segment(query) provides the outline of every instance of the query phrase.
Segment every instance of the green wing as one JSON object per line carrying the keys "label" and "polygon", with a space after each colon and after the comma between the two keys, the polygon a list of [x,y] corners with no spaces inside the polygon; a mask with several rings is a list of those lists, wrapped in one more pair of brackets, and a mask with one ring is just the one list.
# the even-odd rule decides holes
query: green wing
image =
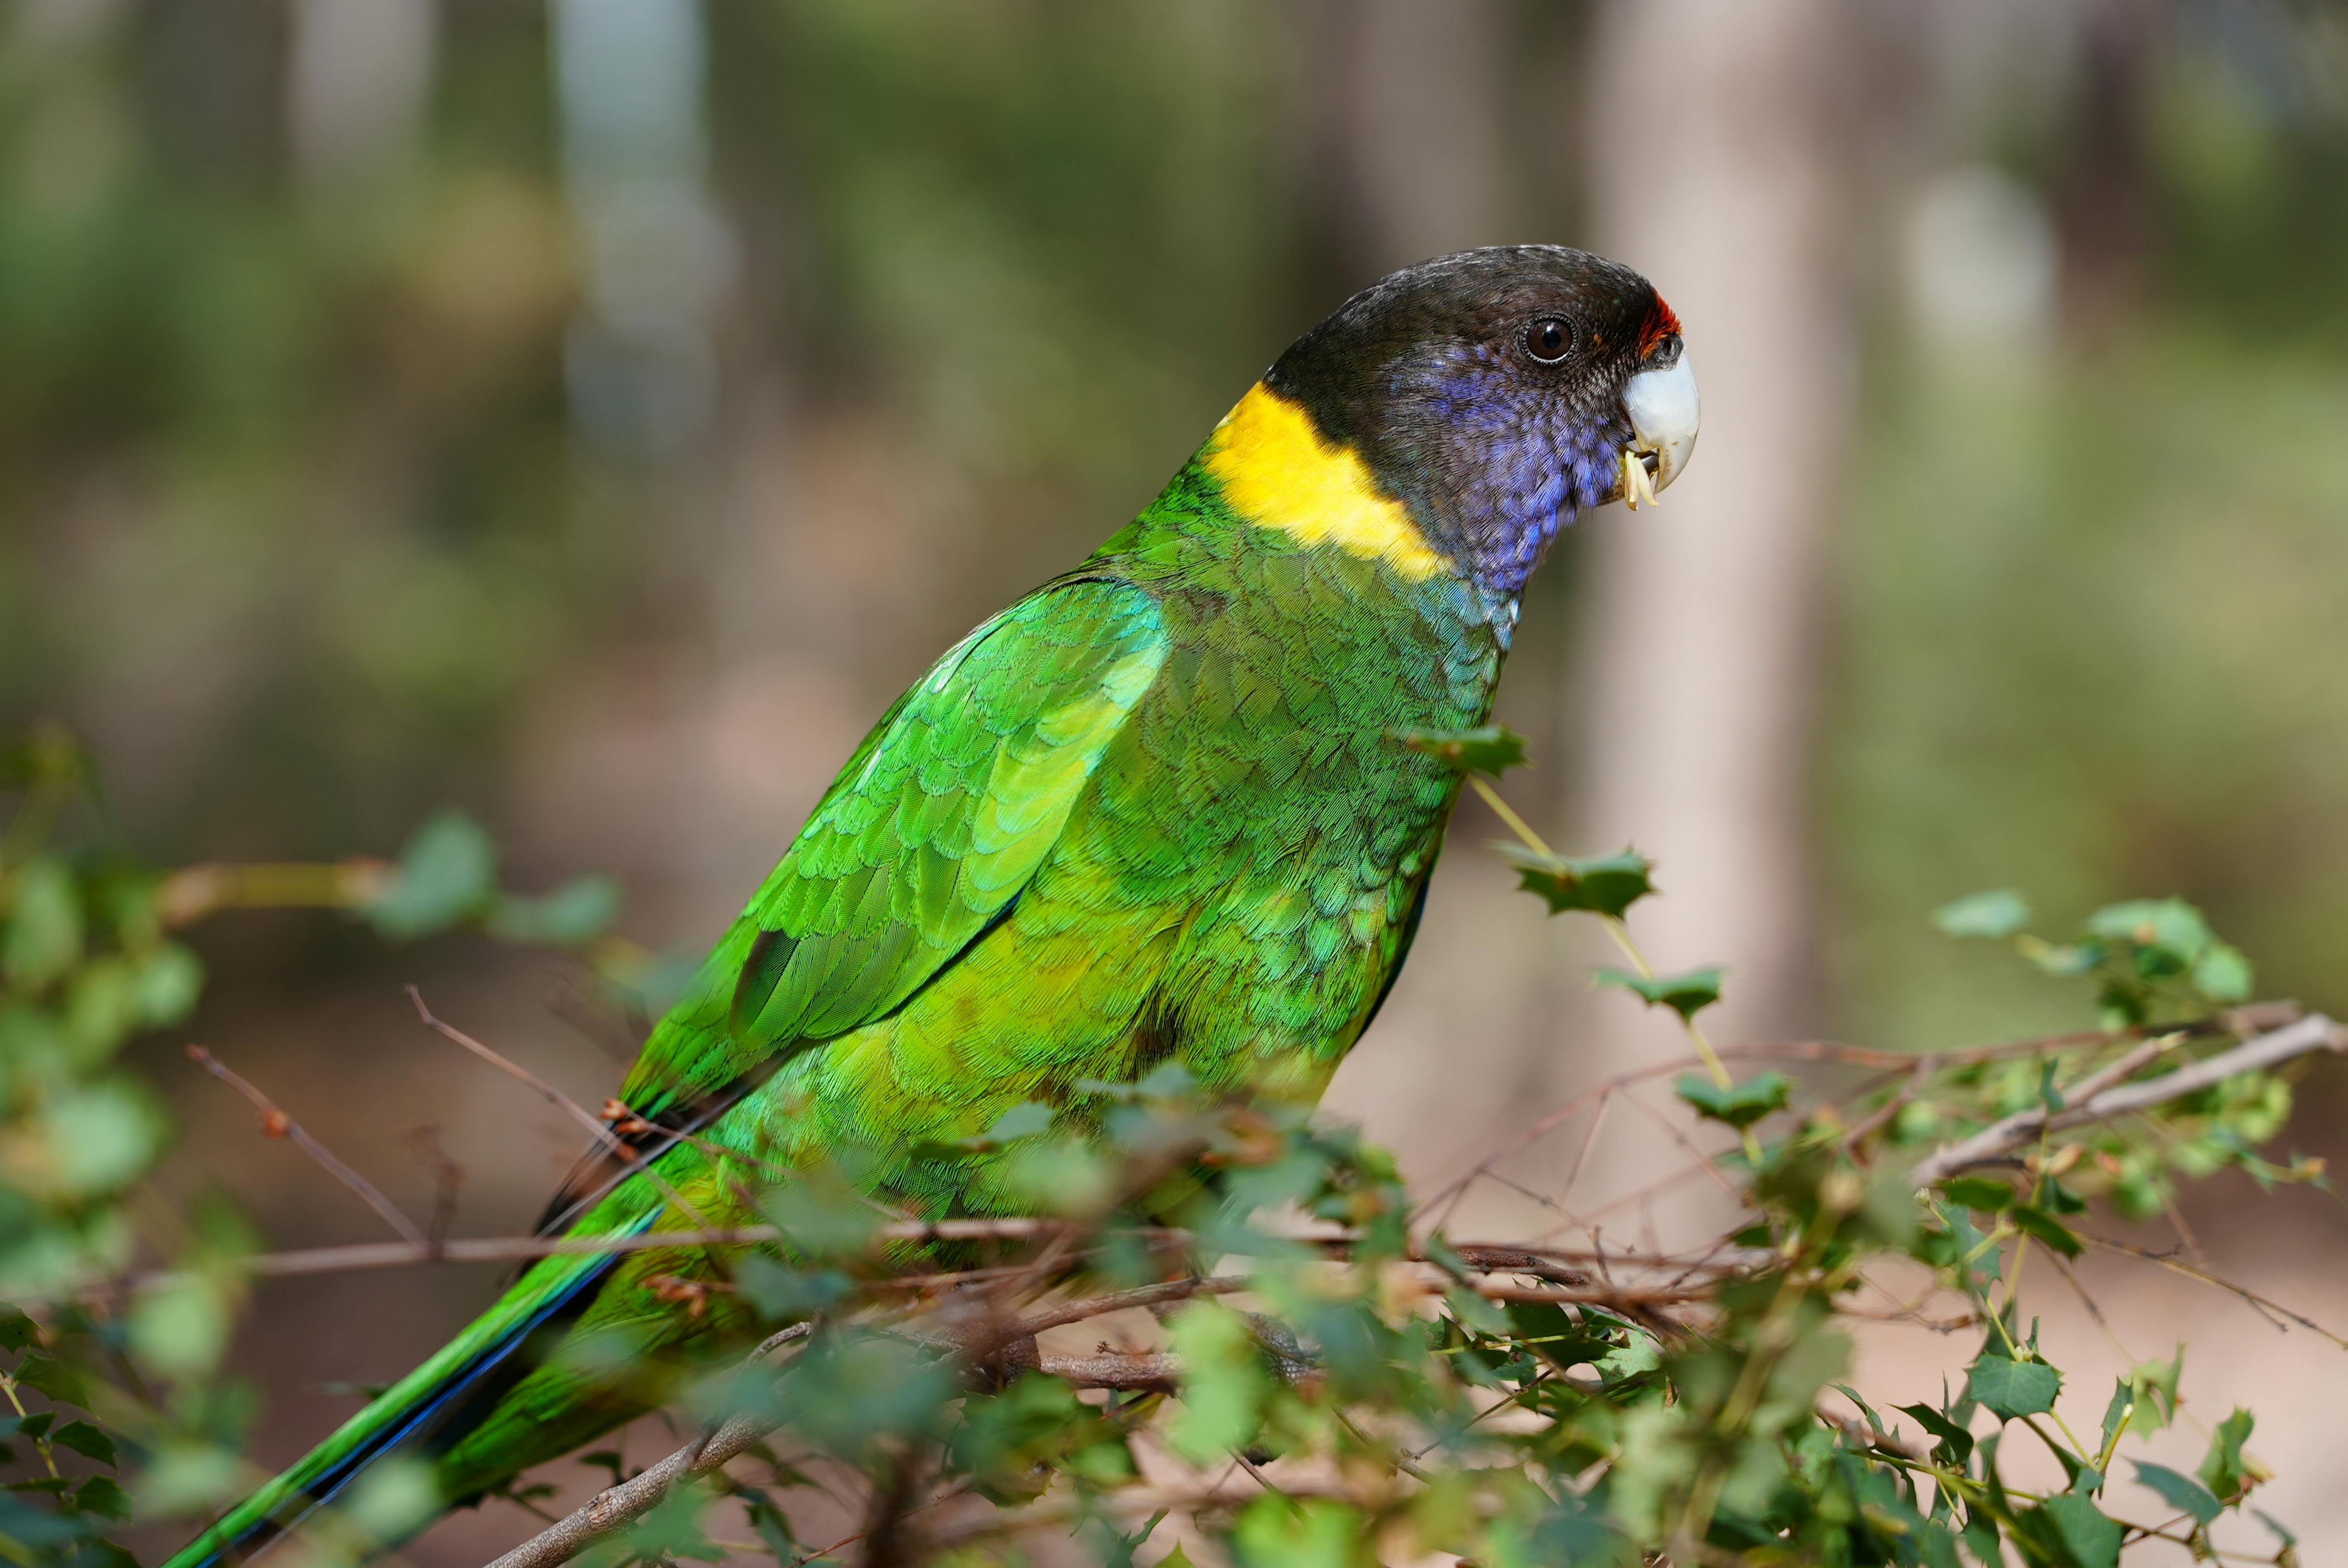
{"label": "green wing", "polygon": [[716,1095],[760,1066],[886,1016],[948,967],[1010,909],[1058,837],[1091,772],[1159,671],[1167,648],[1156,599],[1126,582],[1083,578],[1049,585],[977,629],[900,700],[860,747],[685,999],[653,1032],[622,1093],[635,1113],[655,1118]]}

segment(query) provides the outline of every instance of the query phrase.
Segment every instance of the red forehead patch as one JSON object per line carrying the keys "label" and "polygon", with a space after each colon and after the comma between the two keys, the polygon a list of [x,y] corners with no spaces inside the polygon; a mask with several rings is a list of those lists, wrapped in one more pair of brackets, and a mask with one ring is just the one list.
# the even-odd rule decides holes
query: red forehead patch
{"label": "red forehead patch", "polygon": [[1665,339],[1681,333],[1681,325],[1674,313],[1658,295],[1641,330],[1636,347],[1637,354],[1643,357]]}

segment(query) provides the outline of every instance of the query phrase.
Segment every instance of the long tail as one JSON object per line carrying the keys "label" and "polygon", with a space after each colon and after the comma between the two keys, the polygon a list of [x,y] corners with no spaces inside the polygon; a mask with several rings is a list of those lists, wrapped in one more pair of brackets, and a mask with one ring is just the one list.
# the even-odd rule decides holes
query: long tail
{"label": "long tail", "polygon": [[[619,1260],[614,1254],[549,1258],[530,1270],[497,1304],[422,1365],[367,1405],[302,1460],[248,1497],[161,1566],[165,1568],[208,1568],[245,1559],[342,1495],[368,1470],[395,1455],[432,1456],[462,1438],[538,1360],[534,1349],[562,1332],[585,1307]],[[378,1538],[358,1544],[363,1554],[396,1546],[399,1540]],[[434,1516],[427,1512],[407,1526],[407,1534],[421,1529]],[[631,1231],[647,1229],[654,1216],[648,1214]],[[438,1500],[444,1505],[464,1500],[451,1497]]]}

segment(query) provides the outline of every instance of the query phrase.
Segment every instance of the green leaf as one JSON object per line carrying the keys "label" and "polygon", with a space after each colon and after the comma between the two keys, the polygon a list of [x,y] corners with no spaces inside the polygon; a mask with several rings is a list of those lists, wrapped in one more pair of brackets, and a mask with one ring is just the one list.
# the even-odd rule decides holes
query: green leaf
{"label": "green leaf", "polygon": [[1519,874],[1520,888],[1542,898],[1552,915],[1578,910],[1619,918],[1633,903],[1653,892],[1651,877],[1653,864],[1629,848],[1610,856],[1574,857],[1539,853],[1523,845],[1503,842],[1496,847]]}
{"label": "green leaf", "polygon": [[1704,1117],[1727,1123],[1740,1132],[1769,1114],[1787,1106],[1794,1084],[1784,1073],[1772,1069],[1743,1082],[1723,1088],[1695,1073],[1684,1074],[1673,1085],[1676,1095]]}
{"label": "green leaf", "polygon": [[616,884],[602,876],[587,876],[572,880],[541,897],[501,897],[491,909],[488,924],[489,933],[504,939],[559,946],[577,946],[601,935],[618,913],[622,898]]}
{"label": "green leaf", "polygon": [[2215,940],[2205,917],[2193,906],[2175,897],[2158,900],[2137,900],[2111,905],[2096,911],[2086,920],[2087,932],[2108,942],[2127,942],[2163,957],[2177,973],[2196,963]]}
{"label": "green leaf", "polygon": [[2209,1001],[2222,1005],[2234,1005],[2248,1000],[2253,990],[2254,976],[2250,962],[2240,950],[2221,941],[2214,941],[2193,964],[2192,981],[2195,989]]}
{"label": "green leaf", "polygon": [[2181,1379],[2184,1349],[2181,1344],[2176,1356],[2166,1361],[2149,1360],[2139,1364],[2129,1372],[2126,1387],[2132,1407],[2127,1417],[2127,1430],[2143,1435],[2161,1430],[2174,1419]]}
{"label": "green leaf", "polygon": [[1237,1560],[1244,1568],[1351,1568],[1365,1560],[1362,1550],[1368,1523],[1354,1508],[1333,1499],[1316,1498],[1301,1501],[1269,1491],[1250,1503],[1241,1514],[1231,1536]]}
{"label": "green leaf", "polygon": [[1668,1007],[1686,1020],[1720,999],[1723,968],[1715,966],[1675,974],[1647,977],[1603,966],[1592,971],[1596,984],[1628,989],[1652,1005]]}
{"label": "green leaf", "polygon": [[15,1372],[15,1379],[61,1405],[87,1406],[87,1390],[79,1373],[39,1351],[26,1354]]}
{"label": "green leaf", "polygon": [[799,1180],[772,1189],[760,1198],[760,1207],[793,1246],[815,1257],[862,1253],[883,1219],[866,1198],[835,1171],[819,1169],[804,1173]]}
{"label": "green leaf", "polygon": [[142,1024],[149,1028],[163,1028],[180,1022],[191,1012],[201,994],[205,975],[201,963],[191,951],[177,943],[162,943],[139,963],[133,974],[133,988]]}
{"label": "green leaf", "polygon": [[30,1317],[10,1304],[0,1302],[0,1349],[15,1350],[23,1348],[36,1342],[38,1336],[37,1327]]}
{"label": "green leaf", "polygon": [[1935,1438],[1938,1446],[1945,1447],[1953,1461],[1961,1467],[1969,1460],[1974,1445],[1974,1437],[1965,1427],[1928,1405],[1918,1403],[1893,1407],[1915,1419]]}
{"label": "green leaf", "polygon": [[112,1477],[98,1476],[86,1480],[73,1496],[74,1506],[82,1512],[98,1514],[118,1522],[128,1520],[132,1512],[131,1500],[127,1492]]}
{"label": "green leaf", "polygon": [[1193,1302],[1172,1317],[1169,1327],[1172,1343],[1184,1366],[1180,1411],[1168,1430],[1168,1440],[1179,1454],[1202,1465],[1241,1450],[1255,1434],[1272,1386],[1260,1345],[1246,1323],[1232,1311],[1213,1301]]}
{"label": "green leaf", "polygon": [[2230,1502],[2246,1493],[2254,1481],[2254,1465],[2244,1458],[2243,1446],[2254,1426],[2254,1417],[2249,1409],[2238,1408],[2214,1431],[2210,1446],[2197,1473],[2211,1493]]}
{"label": "green leaf", "polygon": [[1478,772],[1498,777],[1509,768],[1527,764],[1524,737],[1500,724],[1489,724],[1468,730],[1440,731],[1411,728],[1391,732],[1405,746],[1447,763],[1462,773]]}
{"label": "green leaf", "polygon": [[2003,1421],[2051,1411],[2061,1386],[2060,1373],[2044,1362],[2011,1360],[2002,1356],[1984,1354],[1970,1368],[1965,1398],[1982,1405]]}
{"label": "green leaf", "polygon": [[2012,1221],[2023,1231],[2068,1258],[2076,1258],[2084,1249],[2080,1239],[2058,1220],[2037,1205],[2024,1204],[2014,1205],[2011,1213]]}
{"label": "green leaf", "polygon": [[2158,1494],[2169,1505],[2191,1515],[2199,1525],[2206,1527],[2219,1517],[2225,1506],[2201,1483],[2165,1466],[2134,1460],[2137,1481]]}
{"label": "green leaf", "polygon": [[2013,889],[2000,889],[1973,894],[1949,903],[1934,912],[1933,920],[1942,932],[1953,938],[2001,939],[2014,935],[2027,924],[2032,913],[2024,896]]}
{"label": "green leaf", "polygon": [[84,937],[81,902],[71,873],[65,862],[50,856],[32,861],[16,873],[14,897],[4,929],[0,929],[0,970],[11,984],[30,990],[41,989],[67,972],[81,957]]}
{"label": "green leaf", "polygon": [[1050,1131],[1055,1114],[1050,1105],[1031,1101],[1014,1105],[1005,1111],[975,1142],[983,1147],[993,1147]]}
{"label": "green leaf", "polygon": [[1969,1210],[1989,1213],[2003,1211],[2013,1204],[2014,1194],[2010,1185],[2003,1182],[1973,1176],[1956,1176],[1941,1183],[1941,1189],[1950,1199]]}
{"label": "green leaf", "polygon": [[118,1463],[116,1444],[109,1436],[87,1420],[76,1419],[59,1428],[50,1437],[52,1443],[61,1446],[110,1467]]}
{"label": "green leaf", "polygon": [[2103,1513],[2089,1498],[2067,1492],[2048,1499],[2042,1506],[2017,1513],[2015,1522],[2027,1545],[2037,1549],[2024,1553],[2030,1562],[2068,1564],[2072,1568],[2116,1568],[2123,1532],[2120,1526]]}
{"label": "green leaf", "polygon": [[409,840],[386,887],[365,909],[379,931],[395,939],[409,939],[441,930],[479,910],[495,893],[496,849],[487,831],[462,813],[445,809],[427,820]]}
{"label": "green leaf", "polygon": [[2102,1447],[2108,1451],[2129,1416],[2134,1399],[2134,1389],[2127,1379],[2116,1379],[2113,1396],[2107,1405],[2101,1426]]}

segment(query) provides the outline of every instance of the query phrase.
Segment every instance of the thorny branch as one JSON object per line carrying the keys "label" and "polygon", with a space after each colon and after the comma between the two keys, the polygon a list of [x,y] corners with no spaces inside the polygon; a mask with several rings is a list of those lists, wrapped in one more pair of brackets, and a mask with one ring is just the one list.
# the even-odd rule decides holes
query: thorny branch
{"label": "thorny branch", "polygon": [[[2041,1106],[2015,1113],[1926,1158],[1910,1173],[1914,1186],[1929,1186],[1964,1171],[1993,1163],[2038,1140],[2042,1133],[2152,1107],[2208,1088],[2242,1073],[2272,1068],[2292,1059],[2320,1051],[2348,1052],[2348,1030],[2322,1014],[2310,1014],[2297,1021],[2245,1040],[2240,1045],[2159,1077],[2106,1088],[2100,1085],[2117,1074],[2101,1073],[2082,1083],[2058,1112]],[[2114,1066],[2133,1070],[2141,1053],[2134,1052]]]}
{"label": "thorny branch", "polygon": [[[634,1477],[602,1491],[580,1508],[494,1561],[488,1568],[552,1568],[644,1516],[680,1486],[708,1476],[753,1448],[776,1430],[777,1422],[762,1415],[745,1413],[701,1434]],[[1159,1393],[1173,1393],[1181,1371],[1174,1356],[1150,1352],[1123,1354],[1105,1350],[1086,1357],[1043,1353],[1021,1358],[1019,1363],[1083,1388]],[[811,1326],[801,1323],[768,1337],[749,1358],[753,1364],[772,1360],[787,1347],[809,1336]],[[1234,1283],[1189,1281],[1191,1286]],[[1110,1310],[1105,1298],[1091,1305]]]}
{"label": "thorny branch", "polygon": [[[912,1289],[880,1318],[976,1376],[1036,1369],[1079,1388],[1159,1396],[1178,1391],[1184,1368],[1171,1353],[1099,1347],[1087,1355],[1043,1350],[1036,1335],[1123,1311],[1253,1289],[1248,1276],[1200,1275],[1006,1313],[1009,1297],[1059,1276],[1114,1230],[1047,1217],[883,1222],[870,1233],[875,1253],[892,1244],[1035,1243],[1040,1250],[1029,1264],[866,1281],[869,1290]],[[2137,1044],[2064,1091],[2060,1108],[2022,1112],[1930,1155],[1909,1173],[1917,1187],[2003,1159],[2062,1128],[2148,1109],[2226,1081],[2319,1051],[2348,1052],[2348,1031],[2328,1018],[2263,1006],[2181,1030],[2131,1031]],[[1461,1286],[1495,1301],[1603,1307],[1666,1332],[1686,1327],[1667,1311],[1704,1306],[1725,1280],[1767,1263],[1767,1255],[1723,1246],[1676,1255],[1597,1247],[1586,1251],[1512,1242],[1450,1245],[1447,1266],[1413,1248],[1422,1289]],[[788,1243],[775,1225],[709,1226],[670,1194],[695,1227],[616,1237],[525,1236],[447,1241],[427,1238],[299,1128],[260,1091],[193,1046],[189,1054],[254,1103],[271,1133],[291,1138],[399,1228],[403,1241],[266,1254],[244,1261],[255,1276],[312,1274],[442,1261],[521,1261],[558,1255]],[[669,1496],[757,1448],[775,1429],[768,1417],[745,1412],[716,1425],[496,1560],[489,1568],[553,1568],[635,1522]],[[1818,1041],[1723,1051],[1725,1059],[1832,1061],[1899,1075],[1889,1102],[1855,1123],[1842,1140],[1847,1149],[1879,1130],[1937,1069],[2132,1037],[2085,1033],[1923,1059]],[[425,1023],[559,1105],[611,1145],[612,1127],[526,1071],[431,1015],[417,996]],[[2189,1035],[2222,1030],[2250,1036],[2232,1048],[2155,1078],[2132,1081]],[[1222,1494],[1220,1483],[1201,1492],[1127,1488],[1114,1501],[1119,1511],[1212,1507],[1252,1493]],[[1555,1129],[1574,1111],[1628,1096],[1633,1085],[1681,1069],[1675,1062],[1625,1073],[1540,1122],[1533,1134]],[[1347,1258],[1357,1235],[1341,1226],[1302,1226],[1281,1238],[1321,1248],[1334,1261]],[[1193,1248],[1198,1237],[1169,1226],[1131,1226],[1117,1233],[1169,1251]],[[804,1322],[768,1337],[749,1360],[771,1363],[815,1330]],[[2160,1255],[2089,1235],[2096,1245],[2134,1253],[2271,1307],[2274,1304]],[[1050,1504],[957,1533],[994,1533],[1056,1517]],[[1421,1208],[1450,1203],[1509,1151],[1503,1148]],[[1875,1316],[1940,1327],[1916,1308]],[[2275,1307],[2295,1322],[2342,1342],[2302,1315]],[[1596,1265],[1598,1283],[1574,1265]]]}

